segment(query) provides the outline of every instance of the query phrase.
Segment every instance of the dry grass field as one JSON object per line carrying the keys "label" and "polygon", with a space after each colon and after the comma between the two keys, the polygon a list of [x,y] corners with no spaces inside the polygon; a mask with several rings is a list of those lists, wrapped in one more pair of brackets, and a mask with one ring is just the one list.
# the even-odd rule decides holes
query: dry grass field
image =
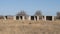
{"label": "dry grass field", "polygon": [[17,20],[0,20],[0,34],[60,34],[60,21],[59,20],[55,21],[41,21],[43,20],[37,21],[31,21],[25,20],[27,21],[23,21],[19,20],[21,21]]}

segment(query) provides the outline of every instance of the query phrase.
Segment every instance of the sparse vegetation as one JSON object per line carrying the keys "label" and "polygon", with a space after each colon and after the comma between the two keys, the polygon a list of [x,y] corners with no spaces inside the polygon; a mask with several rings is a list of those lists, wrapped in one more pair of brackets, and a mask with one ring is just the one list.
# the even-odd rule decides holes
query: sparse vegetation
{"label": "sparse vegetation", "polygon": [[22,10],[15,15],[17,16],[27,16],[26,12],[23,10]]}
{"label": "sparse vegetation", "polygon": [[57,19],[60,19],[60,12],[57,12]]}
{"label": "sparse vegetation", "polygon": [[[0,34],[60,34],[60,21],[30,21],[24,20],[26,21],[14,20],[0,20]],[[23,22],[23,23],[22,24],[22,22]],[[32,24],[29,24],[30,23]]]}
{"label": "sparse vegetation", "polygon": [[37,10],[34,15],[35,16],[42,16],[42,12],[39,10]]}

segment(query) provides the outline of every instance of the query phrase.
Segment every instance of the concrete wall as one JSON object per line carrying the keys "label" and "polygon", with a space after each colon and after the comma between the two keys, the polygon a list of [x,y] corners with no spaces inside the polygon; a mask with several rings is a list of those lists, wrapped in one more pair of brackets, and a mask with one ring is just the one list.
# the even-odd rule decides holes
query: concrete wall
{"label": "concrete wall", "polygon": [[54,16],[44,16],[44,20],[47,21],[45,20],[54,21]]}
{"label": "concrete wall", "polygon": [[[17,17],[19,21],[20,20],[37,20],[35,21],[40,20],[46,21],[48,19],[49,20],[47,17],[47,16],[40,16],[42,17],[38,16],[28,16],[27,19],[26,18],[26,16],[20,16],[16,17],[18,16],[13,16],[12,20],[13,18],[13,20],[17,20]],[[9,16],[4,16],[4,20],[8,20],[6,19],[11,17],[10,16],[8,17]],[[51,18],[52,20],[50,21],[54,21],[54,16],[48,16],[50,18],[51,17],[53,18]]]}

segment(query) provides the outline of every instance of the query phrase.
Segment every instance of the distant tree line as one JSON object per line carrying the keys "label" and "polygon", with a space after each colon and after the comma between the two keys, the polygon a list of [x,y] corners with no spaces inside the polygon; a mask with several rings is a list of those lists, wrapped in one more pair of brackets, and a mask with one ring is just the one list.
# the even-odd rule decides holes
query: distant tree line
{"label": "distant tree line", "polygon": [[28,14],[23,10],[22,10],[15,15],[17,16],[27,16]]}
{"label": "distant tree line", "polygon": [[[23,10],[19,12],[15,15],[18,16],[28,16],[28,14]],[[42,12],[39,10],[37,10],[33,16],[42,16]]]}
{"label": "distant tree line", "polygon": [[60,19],[60,12],[57,12],[56,15],[57,15],[57,19]]}
{"label": "distant tree line", "polygon": [[[17,16],[30,16],[23,10],[22,10],[15,15]],[[34,16],[43,16],[42,11],[41,10],[37,10],[33,15]],[[60,11],[58,12],[56,12],[56,19],[60,19]],[[3,15],[0,15],[0,19],[3,18]],[[6,16],[8,16],[7,14]],[[9,16],[11,16],[10,14]]]}
{"label": "distant tree line", "polygon": [[[22,10],[15,15],[17,16],[28,16],[28,14],[23,10]],[[42,11],[41,10],[37,10],[34,14],[33,16],[43,16]],[[56,19],[60,19],[60,12],[56,12]]]}

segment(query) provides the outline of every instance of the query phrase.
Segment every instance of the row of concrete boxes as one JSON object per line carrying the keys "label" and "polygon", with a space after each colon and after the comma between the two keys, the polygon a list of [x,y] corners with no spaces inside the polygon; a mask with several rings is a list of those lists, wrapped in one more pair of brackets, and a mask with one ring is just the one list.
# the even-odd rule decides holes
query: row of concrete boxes
{"label": "row of concrete boxes", "polygon": [[0,16],[0,19],[9,20],[37,20],[35,21],[39,20],[43,20],[46,21],[47,20],[54,21],[55,20],[55,16]]}

